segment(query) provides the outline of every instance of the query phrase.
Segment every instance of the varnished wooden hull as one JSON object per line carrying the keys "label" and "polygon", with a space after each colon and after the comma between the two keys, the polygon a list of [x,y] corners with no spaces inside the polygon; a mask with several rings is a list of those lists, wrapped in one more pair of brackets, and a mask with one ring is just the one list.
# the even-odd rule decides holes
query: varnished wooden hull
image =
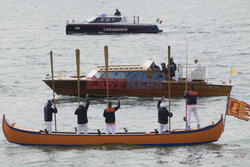
{"label": "varnished wooden hull", "polygon": [[219,140],[220,137],[223,131],[223,117],[221,114],[221,118],[215,125],[210,125],[200,129],[186,130],[174,130],[170,133],[160,134],[151,133],[146,135],[145,132],[119,133],[115,135],[107,135],[103,134],[99,135],[96,133],[91,133],[87,135],[77,135],[72,132],[61,132],[46,134],[44,132],[19,128],[14,125],[8,123],[5,118],[5,115],[3,115],[2,126],[4,135],[9,142],[24,145],[32,145],[55,146],[84,146],[89,145],[112,144],[124,144],[147,145],[158,145],[162,146],[177,145],[186,145],[201,144],[213,142]]}
{"label": "varnished wooden hull", "polygon": [[[168,96],[168,84],[166,81],[160,82],[119,82],[113,81],[113,88],[109,89],[110,96],[124,96],[145,97],[157,97]],[[195,82],[190,82],[187,84],[194,84],[196,89],[199,93],[198,97],[222,96],[226,96],[231,93],[232,85],[224,84],[208,84],[204,82],[197,81]],[[80,80],[80,91],[81,97],[87,93],[91,96],[106,96],[106,92],[105,81],[94,81],[90,83],[86,80]],[[55,91],[57,94],[72,95],[78,95],[77,82],[76,80],[63,80],[57,79],[54,81],[55,85]],[[185,82],[171,82],[171,97],[183,97],[186,87]],[[43,81],[52,89],[52,84],[51,80],[47,79]]]}

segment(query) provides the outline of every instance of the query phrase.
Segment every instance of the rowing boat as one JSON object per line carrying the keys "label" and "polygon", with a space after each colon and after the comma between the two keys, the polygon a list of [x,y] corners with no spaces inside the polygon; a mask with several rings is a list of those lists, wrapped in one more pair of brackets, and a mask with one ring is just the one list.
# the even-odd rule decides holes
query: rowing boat
{"label": "rowing boat", "polygon": [[224,123],[222,114],[220,119],[217,123],[206,126],[205,127],[186,130],[187,129],[176,129],[171,131],[167,133],[159,134],[156,132],[121,132],[114,135],[107,135],[103,133],[90,133],[87,135],[82,134],[78,135],[74,132],[53,132],[48,134],[43,130],[34,130],[17,127],[14,123],[9,123],[3,114],[2,125],[3,132],[6,138],[9,142],[24,145],[54,146],[85,146],[107,144],[128,144],[150,146],[162,146],[185,145],[190,145],[210,143],[219,140],[220,137],[223,131]]}

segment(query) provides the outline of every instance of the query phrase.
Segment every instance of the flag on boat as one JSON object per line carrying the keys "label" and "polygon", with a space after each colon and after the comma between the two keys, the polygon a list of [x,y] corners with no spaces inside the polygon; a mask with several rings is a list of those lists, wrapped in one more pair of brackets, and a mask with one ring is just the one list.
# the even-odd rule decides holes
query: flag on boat
{"label": "flag on boat", "polygon": [[233,68],[232,67],[231,73],[234,75],[236,72],[237,71]]}
{"label": "flag on boat", "polygon": [[229,97],[228,100],[227,110],[226,114],[229,115],[231,115],[243,120],[248,121],[250,116],[250,105],[242,101],[237,100],[233,98]]}
{"label": "flag on boat", "polygon": [[157,23],[161,24],[162,23],[162,19],[161,21],[158,17],[156,20]]}

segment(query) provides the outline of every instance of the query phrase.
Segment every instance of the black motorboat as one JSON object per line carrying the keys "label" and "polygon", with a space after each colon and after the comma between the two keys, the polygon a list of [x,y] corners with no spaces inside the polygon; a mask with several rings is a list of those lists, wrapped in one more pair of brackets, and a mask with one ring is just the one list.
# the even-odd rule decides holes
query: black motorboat
{"label": "black motorboat", "polygon": [[157,25],[153,24],[145,24],[139,23],[139,16],[137,16],[137,20],[135,16],[133,17],[134,19],[132,23],[128,22],[126,17],[124,16],[107,16],[103,14],[93,19],[89,19],[88,21],[80,23],[76,22],[73,19],[71,23],[67,22],[66,29],[66,34],[88,33],[97,33],[101,32],[106,33],[158,33],[163,31],[159,29]]}

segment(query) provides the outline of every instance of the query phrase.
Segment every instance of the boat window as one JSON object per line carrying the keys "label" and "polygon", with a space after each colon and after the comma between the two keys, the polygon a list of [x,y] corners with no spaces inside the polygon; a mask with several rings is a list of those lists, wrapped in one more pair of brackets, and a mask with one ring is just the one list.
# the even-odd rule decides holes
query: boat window
{"label": "boat window", "polygon": [[168,79],[167,76],[163,75],[159,73],[147,72],[149,73],[145,72],[127,72],[127,79],[130,80],[128,79],[135,80],[152,80],[150,79],[157,80],[166,80]]}
{"label": "boat window", "polygon": [[88,77],[92,77],[99,78],[105,73],[103,72],[98,72],[98,71],[94,69],[94,70],[91,71],[87,76]]}
{"label": "boat window", "polygon": [[147,78],[147,76],[146,72],[127,72],[127,79],[138,80],[146,80]]}
{"label": "boat window", "polygon": [[106,22],[106,19],[105,18],[101,18],[101,21],[99,22],[104,23]]}
{"label": "boat window", "polygon": [[111,18],[106,18],[105,22],[106,20],[106,23],[111,23]]}
{"label": "boat window", "polygon": [[121,18],[112,18],[114,19],[113,22],[120,22],[121,20]]}
{"label": "boat window", "polygon": [[[109,72],[109,78],[116,79],[125,79],[125,72]],[[104,74],[101,78],[105,79],[106,77],[106,73],[104,73]]]}
{"label": "boat window", "polygon": [[168,77],[162,74],[157,73],[153,73],[152,71],[152,78],[155,80],[168,80]]}

